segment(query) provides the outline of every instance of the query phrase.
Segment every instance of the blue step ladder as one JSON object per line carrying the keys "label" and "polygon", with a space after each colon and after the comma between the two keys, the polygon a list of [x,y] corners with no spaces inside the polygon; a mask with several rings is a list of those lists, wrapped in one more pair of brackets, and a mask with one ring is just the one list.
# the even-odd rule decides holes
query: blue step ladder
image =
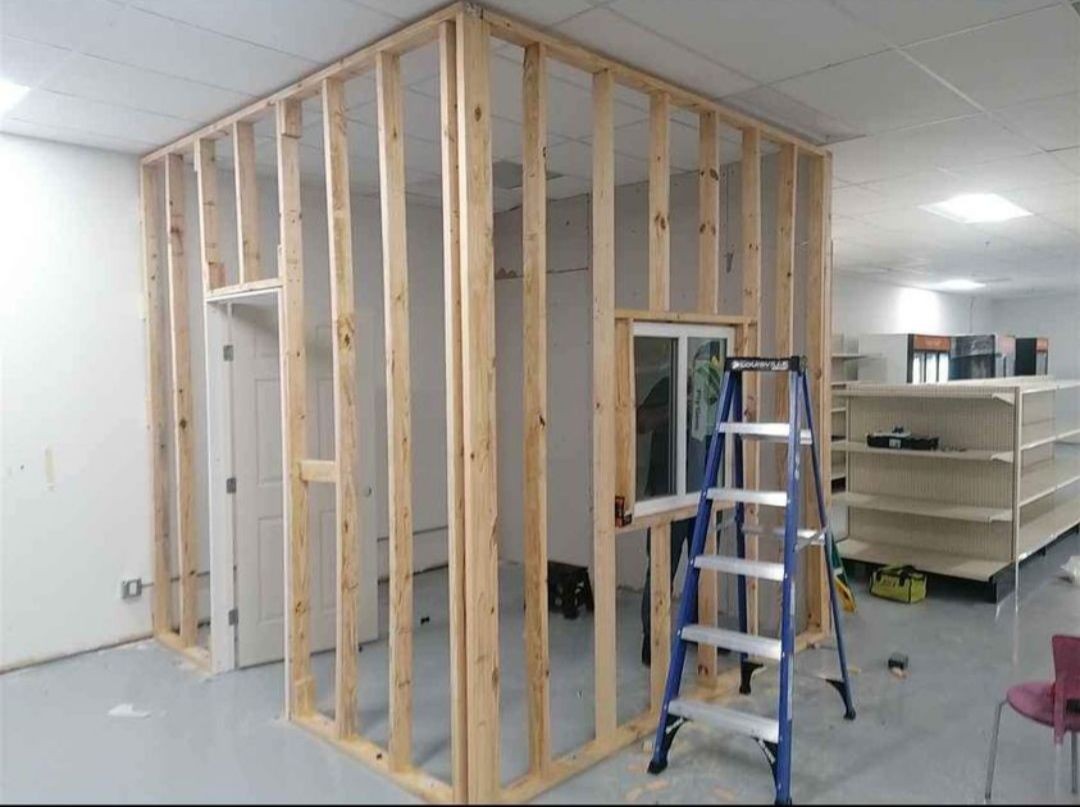
{"label": "blue step ladder", "polygon": [[[669,750],[678,728],[686,721],[694,721],[754,738],[763,750],[772,769],[777,804],[791,804],[792,720],[796,606],[795,589],[797,553],[810,545],[824,546],[831,607],[841,678],[829,681],[843,697],[846,719],[853,720],[855,716],[840,619],[841,612],[831,561],[834,547],[826,507],[804,357],[794,356],[781,358],[727,357],[716,423],[709,449],[693,534],[689,565],[678,613],[670,664],[648,772],[658,774],[666,768]],[[691,643],[726,649],[739,654],[742,694],[749,694],[751,674],[762,664],[751,659],[765,659],[780,662],[778,717],[772,718],[718,706],[708,702],[680,698],[680,688],[687,647]],[[750,372],[788,373],[788,423],[742,422],[743,374]],[[697,609],[699,576],[702,569],[737,576],[739,631],[692,623]],[[744,490],[742,441],[748,439],[787,443],[786,491]],[[781,634],[779,639],[747,633],[747,577],[782,583]],[[736,557],[703,553],[714,501],[733,503]],[[809,446],[821,528],[801,528],[799,520],[801,447]],[[783,563],[746,559],[745,535],[777,538],[783,540]],[[745,523],[746,504],[785,509],[784,528],[766,529]],[[728,434],[733,439],[732,486],[718,486]],[[804,417],[806,429],[799,427]]]}

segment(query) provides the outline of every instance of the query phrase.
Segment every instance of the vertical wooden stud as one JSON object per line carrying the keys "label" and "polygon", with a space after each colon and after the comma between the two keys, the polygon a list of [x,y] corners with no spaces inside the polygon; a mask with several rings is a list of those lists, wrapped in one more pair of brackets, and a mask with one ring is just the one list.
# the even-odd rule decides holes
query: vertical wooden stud
{"label": "vertical wooden stud", "polygon": [[439,26],[441,152],[442,164],[445,358],[447,439],[448,571],[450,642],[451,732],[451,764],[454,801],[460,803],[467,798],[467,679],[465,664],[465,620],[464,471],[462,377],[462,360],[459,186],[457,121],[456,54],[456,37],[454,23],[447,21]]}
{"label": "vertical wooden stud", "polygon": [[[742,310],[743,315],[753,318],[744,329],[744,342],[740,352],[744,355],[758,355],[760,350],[761,292],[761,172],[760,131],[752,126],[742,130],[741,181]],[[743,387],[744,403],[743,420],[758,421],[760,392],[760,373],[744,376]],[[759,441],[747,440],[743,442],[744,454],[744,486],[753,490],[759,487]],[[748,630],[752,633],[758,633],[758,587],[756,578],[747,578]],[[746,540],[747,558],[757,558],[758,543],[756,536],[748,536]],[[746,510],[746,523],[758,524],[758,505],[747,505]]]}
{"label": "vertical wooden stud", "polygon": [[344,81],[339,78],[330,78],[323,81],[322,92],[327,201],[333,367],[336,480],[336,553],[337,557],[335,687],[335,732],[339,738],[349,737],[356,732],[357,659],[359,574],[358,566],[359,518],[356,488],[356,471],[359,459],[356,390],[356,320],[354,295],[347,127]]}
{"label": "vertical wooden stud", "polygon": [[478,7],[465,6],[456,20],[459,160],[459,198],[461,222],[462,363],[466,566],[466,644],[468,675],[468,800],[487,803],[498,798],[500,766],[499,739],[498,540],[497,532],[496,401],[493,224],[489,40],[489,29]]}
{"label": "vertical wooden stud", "polygon": [[[697,308],[700,313],[712,314],[718,311],[720,215],[719,158],[718,124],[715,112],[702,112],[699,116],[698,189],[699,202],[698,253],[698,285]],[[718,581],[716,572],[703,571],[699,579],[698,611],[700,624],[716,626],[718,611]],[[715,686],[717,671],[717,652],[715,647],[703,644],[696,646],[698,681],[703,687]],[[713,517],[710,521],[704,552],[712,554],[716,552],[716,537]]]}
{"label": "vertical wooden stud", "polygon": [[632,513],[636,498],[636,431],[635,390],[632,322],[628,319],[617,319],[615,325],[615,412],[616,480],[614,492],[617,497],[622,497],[624,510]]}
{"label": "vertical wooden stud", "polygon": [[525,368],[523,393],[524,415],[524,526],[526,687],[528,704],[530,770],[538,774],[546,770],[550,757],[549,675],[547,581],[547,406],[546,185],[547,83],[544,45],[532,44],[525,48],[523,71],[523,362]]}
{"label": "vertical wooden stud", "polygon": [[[774,310],[775,356],[790,356],[794,350],[794,281],[795,233],[798,154],[797,146],[783,143],[777,156],[777,204],[775,270],[774,280],[775,288]],[[786,421],[788,417],[788,387],[786,374],[776,374],[775,379],[774,409],[777,421]],[[779,450],[776,455],[778,465],[779,479],[783,479],[786,472],[786,454]]]}
{"label": "vertical wooden stud", "polygon": [[148,427],[151,459],[152,543],[153,571],[152,627],[155,635],[171,631],[170,612],[170,596],[169,531],[167,405],[168,385],[165,374],[166,327],[160,236],[162,225],[160,209],[161,197],[160,168],[156,165],[143,165],[140,172],[142,213],[141,221],[144,273],[143,277],[147,335],[147,387]]}
{"label": "vertical wooden stud", "polygon": [[287,593],[286,630],[287,712],[290,717],[307,717],[314,709],[314,686],[310,666],[310,629],[311,615],[309,572],[308,491],[301,474],[301,464],[307,457],[307,390],[299,152],[302,123],[300,100],[285,99],[275,106],[279,205],[279,273],[283,279],[284,344],[282,350],[283,375],[285,380],[284,423],[284,467],[286,471],[285,517],[287,549],[286,583]]}
{"label": "vertical wooden stud", "polygon": [[[670,237],[669,214],[670,192],[670,155],[669,132],[670,102],[667,94],[657,93],[650,98],[649,196],[649,310],[662,312],[670,310]],[[650,550],[650,628],[651,650],[650,681],[651,704],[654,711],[660,708],[669,664],[670,650],[671,568],[670,524],[655,525],[649,530]]]}
{"label": "vertical wooden stud", "polygon": [[[827,505],[831,497],[830,472],[831,466],[831,358],[831,156],[815,157],[811,162],[809,197],[809,262],[807,282],[806,350],[809,363],[811,396],[819,445],[819,460],[823,476]],[[807,551],[807,581],[808,624],[826,633],[831,629],[827,582],[828,562],[821,547],[809,547]],[[804,500],[807,511],[806,524],[817,524],[817,505],[812,486],[808,485]]]}
{"label": "vertical wooden stud", "polygon": [[593,339],[592,379],[593,413],[593,518],[594,536],[593,559],[595,612],[594,617],[595,734],[598,741],[608,741],[616,730],[616,593],[614,527],[614,344],[614,139],[613,116],[614,78],[609,69],[593,76],[592,317]]}
{"label": "vertical wooden stud", "polygon": [[232,128],[236,206],[237,237],[239,264],[239,282],[243,283],[259,280],[261,276],[259,203],[255,153],[254,127],[252,123],[245,121],[237,121]]}
{"label": "vertical wooden stud", "polygon": [[170,302],[170,324],[172,336],[171,370],[174,422],[175,482],[177,493],[179,574],[180,583],[179,602],[180,640],[183,646],[193,646],[197,639],[197,597],[198,543],[195,520],[193,459],[194,455],[193,406],[191,395],[191,368],[187,264],[184,250],[185,228],[184,158],[179,154],[170,154],[166,159],[166,176],[165,187],[169,236],[167,259]]}
{"label": "vertical wooden stud", "polygon": [[413,611],[412,560],[413,555],[411,417],[408,262],[407,257],[405,179],[404,120],[400,63],[398,55],[380,51],[376,57],[384,291],[384,311],[386,355],[390,578],[390,661],[391,679],[389,748],[392,766],[400,770],[411,764],[412,696],[412,615]]}
{"label": "vertical wooden stud", "polygon": [[200,254],[204,292],[217,288],[225,284],[225,271],[220,252],[220,228],[218,202],[218,182],[216,158],[216,142],[209,138],[197,138],[194,146],[199,218]]}

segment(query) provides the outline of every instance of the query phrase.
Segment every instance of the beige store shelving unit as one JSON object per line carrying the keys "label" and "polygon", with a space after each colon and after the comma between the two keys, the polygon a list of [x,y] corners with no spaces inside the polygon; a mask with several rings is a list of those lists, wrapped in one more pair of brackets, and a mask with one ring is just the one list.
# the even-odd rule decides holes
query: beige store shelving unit
{"label": "beige store shelving unit", "polygon": [[831,475],[834,492],[843,490],[847,471],[846,453],[840,448],[846,433],[847,417],[847,406],[846,399],[838,394],[858,378],[858,362],[870,355],[859,351],[856,339],[840,334],[833,334],[831,348],[831,384],[833,392],[832,405],[830,413],[832,424],[831,433],[833,437]]}
{"label": "beige store shelving unit", "polygon": [[[912,564],[927,572],[985,582],[997,600],[1011,589],[1015,576],[1005,573],[1080,523],[1080,447],[1074,442],[1080,435],[1080,419],[1076,415],[1080,381],[1017,377],[936,385],[860,385],[835,392],[847,405],[846,437],[835,446],[847,456],[847,491],[836,499],[848,507],[848,537],[840,546],[844,558],[873,564]],[[865,434],[903,426],[916,434],[939,436],[940,448],[935,451],[877,449],[866,446]]]}

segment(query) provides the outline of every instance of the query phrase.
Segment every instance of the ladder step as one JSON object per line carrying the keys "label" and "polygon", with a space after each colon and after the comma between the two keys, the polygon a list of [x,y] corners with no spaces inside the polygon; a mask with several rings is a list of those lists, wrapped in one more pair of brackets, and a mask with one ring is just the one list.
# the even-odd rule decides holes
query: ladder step
{"label": "ladder step", "polygon": [[[746,438],[754,438],[769,441],[787,441],[791,431],[790,423],[783,422],[750,422],[737,421],[721,423],[718,428],[721,433],[731,434]],[[800,444],[805,445],[812,445],[812,436],[809,429],[800,430]]]}
{"label": "ladder step", "polygon": [[700,554],[694,560],[694,565],[698,568],[762,579],[781,581],[784,575],[784,565],[780,563],[744,559],[724,555],[706,554]]}
{"label": "ladder step", "polygon": [[733,503],[754,504],[775,507],[786,507],[788,503],[787,493],[783,491],[775,491],[753,490],[724,487],[710,488],[708,492],[708,499]]}
{"label": "ladder step", "polygon": [[703,702],[684,699],[674,699],[669,703],[668,710],[669,714],[695,722],[706,724],[721,730],[726,730],[771,743],[779,743],[779,723],[776,719],[738,711]]}
{"label": "ladder step", "polygon": [[722,648],[758,657],[779,660],[781,656],[781,643],[779,639],[734,631],[700,624],[689,624],[684,626],[680,632],[680,637],[686,641]]}
{"label": "ladder step", "polygon": [[[797,549],[812,545],[819,546],[824,544],[824,530],[819,528],[802,528],[797,531]],[[783,540],[786,536],[783,527],[767,527],[760,525],[753,525],[745,524],[744,529],[744,534],[765,537],[777,538]]]}

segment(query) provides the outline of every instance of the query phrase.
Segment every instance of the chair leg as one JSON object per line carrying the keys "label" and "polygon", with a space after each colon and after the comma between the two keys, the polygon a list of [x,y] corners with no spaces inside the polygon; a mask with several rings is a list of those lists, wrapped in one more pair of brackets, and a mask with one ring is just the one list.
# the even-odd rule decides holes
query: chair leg
{"label": "chair leg", "polygon": [[1071,790],[1074,795],[1080,793],[1080,750],[1078,750],[1078,733],[1074,731],[1071,735],[1071,750],[1072,754],[1071,769]]}
{"label": "chair leg", "polygon": [[992,785],[996,759],[996,755],[999,731],[1002,711],[1008,701],[1004,700],[997,705],[993,731],[992,732],[987,771],[985,791],[985,799],[988,803],[991,798]]}

